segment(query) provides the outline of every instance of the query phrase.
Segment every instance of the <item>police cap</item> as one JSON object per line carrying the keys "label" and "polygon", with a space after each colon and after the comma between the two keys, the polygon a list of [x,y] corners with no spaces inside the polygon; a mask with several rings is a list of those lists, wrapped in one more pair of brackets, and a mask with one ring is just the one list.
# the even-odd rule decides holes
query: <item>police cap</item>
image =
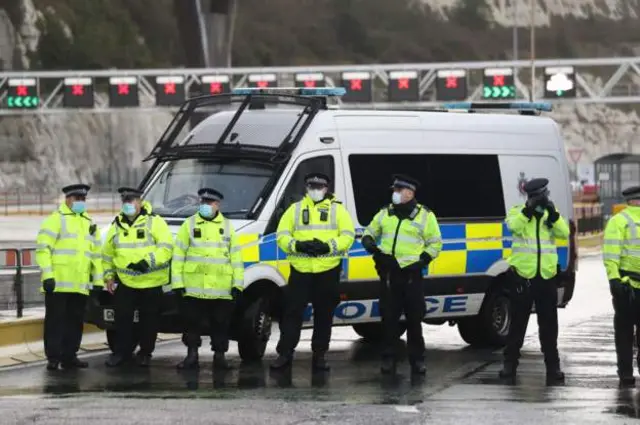
{"label": "police cap", "polygon": [[640,199],[640,186],[634,186],[626,189],[621,192],[626,201],[632,200],[636,200]]}
{"label": "police cap", "polygon": [[85,184],[74,184],[62,188],[62,191],[67,197],[72,196],[87,196],[88,193],[90,189],[90,186]]}
{"label": "police cap", "polygon": [[211,188],[201,188],[197,193],[202,200],[211,201],[222,201],[224,198],[221,192]]}
{"label": "police cap", "polygon": [[529,196],[534,196],[543,194],[547,191],[547,187],[549,182],[549,180],[545,178],[535,178],[530,180],[524,184],[523,189],[527,194]]}
{"label": "police cap", "polygon": [[329,176],[325,174],[317,172],[313,173],[310,173],[305,176],[305,181],[306,185],[318,185],[329,186],[330,180]]}
{"label": "police cap", "polygon": [[118,190],[119,194],[120,194],[122,199],[128,199],[141,198],[141,197],[143,193],[141,190],[135,188],[129,187],[120,187]]}
{"label": "police cap", "polygon": [[409,176],[401,174],[395,174],[391,177],[393,177],[393,182],[391,188],[406,188],[411,190],[415,192],[420,186],[420,182],[417,180]]}

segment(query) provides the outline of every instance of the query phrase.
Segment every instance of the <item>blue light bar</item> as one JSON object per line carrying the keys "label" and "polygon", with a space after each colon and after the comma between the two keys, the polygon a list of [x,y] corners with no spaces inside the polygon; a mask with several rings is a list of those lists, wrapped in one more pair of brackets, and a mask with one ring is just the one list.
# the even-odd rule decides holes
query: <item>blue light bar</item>
{"label": "blue light bar", "polygon": [[272,88],[236,88],[232,90],[232,94],[237,95],[253,95],[257,94],[288,95],[311,96],[342,96],[346,94],[346,89],[342,87],[303,88],[298,88],[294,87],[290,88],[283,88],[276,87]]}
{"label": "blue light bar", "polygon": [[443,105],[443,109],[463,109],[467,110],[486,109],[503,110],[501,109],[516,110],[534,110],[544,112],[552,112],[552,106],[550,103],[532,102],[503,102],[499,103],[487,102],[484,103],[480,102],[458,102],[456,103],[447,103]]}

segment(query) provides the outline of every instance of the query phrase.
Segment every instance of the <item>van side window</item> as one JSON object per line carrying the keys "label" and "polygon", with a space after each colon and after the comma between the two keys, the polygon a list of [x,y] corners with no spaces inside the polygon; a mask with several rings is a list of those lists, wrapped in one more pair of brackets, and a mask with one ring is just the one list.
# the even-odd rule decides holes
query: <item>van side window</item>
{"label": "van side window", "polygon": [[356,212],[359,224],[364,226],[368,225],[375,214],[382,206],[390,204],[391,200],[390,182],[393,174],[406,174],[419,180],[422,184],[417,193],[418,201],[432,210],[440,220],[472,219],[476,218],[489,219],[505,219],[505,207],[499,163],[497,155],[415,154],[400,155],[378,154],[365,155],[350,155],[349,158]]}
{"label": "van side window", "polygon": [[307,159],[300,163],[289,181],[281,199],[279,200],[275,210],[265,230],[265,234],[269,234],[276,231],[280,219],[282,215],[290,205],[302,199],[305,195],[306,187],[303,177],[312,172],[320,172],[329,176],[331,180],[329,190],[334,191],[334,161],[332,155],[326,155]]}

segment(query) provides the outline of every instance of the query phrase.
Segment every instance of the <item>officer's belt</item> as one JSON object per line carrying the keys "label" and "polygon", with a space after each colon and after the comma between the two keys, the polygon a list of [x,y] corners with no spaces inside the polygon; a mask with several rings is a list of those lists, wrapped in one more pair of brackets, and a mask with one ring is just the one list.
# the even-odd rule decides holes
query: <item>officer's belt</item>
{"label": "officer's belt", "polygon": [[633,272],[622,270],[620,270],[620,275],[623,277],[628,277],[636,281],[640,282],[640,273]]}

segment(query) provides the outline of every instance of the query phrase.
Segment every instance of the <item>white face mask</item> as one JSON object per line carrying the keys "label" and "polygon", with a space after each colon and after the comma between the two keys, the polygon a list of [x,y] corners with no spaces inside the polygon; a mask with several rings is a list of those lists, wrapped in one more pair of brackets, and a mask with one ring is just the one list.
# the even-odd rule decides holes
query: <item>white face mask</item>
{"label": "white face mask", "polygon": [[321,189],[309,189],[308,192],[309,197],[315,202],[319,202],[323,200],[325,196],[325,191]]}
{"label": "white face mask", "polygon": [[392,196],[392,200],[393,204],[397,205],[401,203],[402,203],[402,194],[399,192],[393,192]]}

